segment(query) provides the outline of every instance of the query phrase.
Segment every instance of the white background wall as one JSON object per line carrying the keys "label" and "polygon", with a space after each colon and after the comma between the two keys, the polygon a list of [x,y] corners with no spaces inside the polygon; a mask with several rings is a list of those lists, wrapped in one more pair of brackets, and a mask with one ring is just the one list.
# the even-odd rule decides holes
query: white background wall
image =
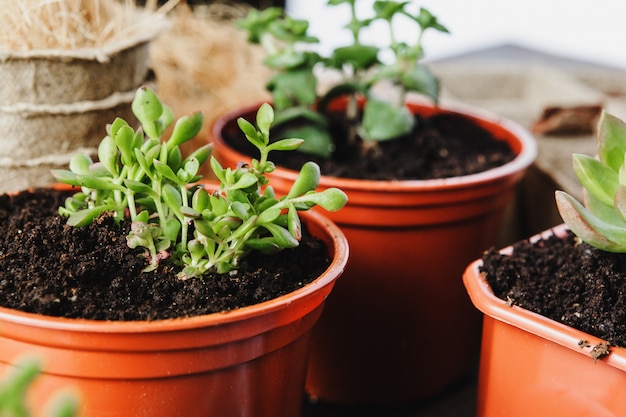
{"label": "white background wall", "polygon": [[[416,11],[421,7],[427,8],[450,30],[451,34],[427,33],[424,42],[427,58],[436,59],[484,47],[506,43],[514,43],[542,51],[619,67],[626,69],[626,0],[422,0],[411,2],[412,10]],[[310,19],[311,33],[321,39],[320,50],[327,51],[333,46],[350,43],[350,33],[340,29],[349,17],[348,5],[328,7],[325,0],[287,0],[287,10],[293,17]],[[363,40],[376,43],[386,36],[386,31],[380,27]],[[359,0],[361,16],[367,15],[374,0]],[[409,30],[404,36],[413,36]]]}

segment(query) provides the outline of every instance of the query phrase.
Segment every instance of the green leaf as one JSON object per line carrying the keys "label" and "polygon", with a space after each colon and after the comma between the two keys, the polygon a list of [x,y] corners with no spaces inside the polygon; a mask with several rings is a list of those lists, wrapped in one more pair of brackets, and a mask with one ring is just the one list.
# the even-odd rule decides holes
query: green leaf
{"label": "green leaf", "polygon": [[181,214],[180,208],[182,205],[182,197],[180,193],[179,189],[170,184],[164,184],[162,191],[162,196],[163,200],[167,205],[177,216],[182,217],[182,212]]}
{"label": "green leaf", "polygon": [[194,112],[196,113],[179,118],[174,127],[170,138],[166,143],[167,149],[173,149],[194,138],[200,131],[204,122],[204,117],[202,112]]}
{"label": "green leaf", "polygon": [[257,184],[258,180],[257,176],[249,172],[244,174],[232,185],[230,187],[231,190],[245,189],[254,185]]}
{"label": "green leaf", "polygon": [[192,194],[192,207],[199,212],[202,212],[210,207],[210,198],[208,192],[203,188],[199,188]]}
{"label": "green leaf", "polygon": [[133,192],[136,193],[142,193],[150,195],[154,195],[154,192],[150,186],[144,183],[137,181],[128,179],[124,181],[124,185]]}
{"label": "green leaf", "polygon": [[309,161],[304,164],[301,169],[298,176],[292,185],[287,195],[287,199],[293,199],[316,189],[319,183],[321,176],[320,168],[316,163]]}
{"label": "green leaf", "polygon": [[337,211],[344,207],[348,200],[347,195],[342,190],[335,188],[329,188],[321,192],[306,194],[292,200],[293,204],[299,203],[303,203],[311,205],[318,205],[328,211]]}
{"label": "green leaf", "polygon": [[267,255],[271,255],[280,252],[281,248],[275,241],[274,237],[265,237],[263,238],[254,238],[246,240],[246,247],[260,252]]}
{"label": "green leaf", "polygon": [[296,207],[292,204],[290,204],[288,209],[287,222],[288,229],[292,236],[294,236],[299,241],[302,237],[302,228],[300,219]]}
{"label": "green leaf", "polygon": [[273,235],[274,241],[279,247],[283,249],[290,248],[296,248],[299,244],[298,240],[294,237],[291,234],[288,230],[282,227],[272,223],[261,225]]}
{"label": "green leaf", "polygon": [[380,63],[378,58],[379,48],[372,46],[359,44],[336,48],[333,52],[331,59],[334,67],[341,68],[346,64],[351,66],[358,70],[364,70],[372,67]]}
{"label": "green leaf", "polygon": [[220,216],[226,214],[228,210],[228,201],[224,198],[220,196],[213,194],[209,194],[209,198],[212,214],[213,212],[216,216]]}
{"label": "green leaf", "polygon": [[249,207],[247,204],[241,202],[235,201],[230,206],[230,208],[234,214],[234,215],[243,220],[247,220],[250,216],[248,211]]}
{"label": "green leaf", "polygon": [[302,70],[294,70],[287,72],[275,74],[271,78],[267,84],[267,89],[272,93],[273,103],[277,110],[282,111],[298,106],[307,107],[314,105],[317,99],[317,79],[313,73],[307,68]]}
{"label": "green leaf", "polygon": [[403,73],[400,79],[402,86],[408,91],[416,92],[424,95],[430,98],[436,103],[439,101],[440,87],[439,79],[426,67],[422,65],[416,65],[410,70]]}
{"label": "green leaf", "polygon": [[599,121],[598,136],[598,156],[608,167],[617,172],[624,163],[624,157],[626,150],[626,123],[603,110]]}
{"label": "green leaf", "polygon": [[240,129],[244,134],[248,140],[250,142],[256,147],[260,149],[264,148],[268,142],[267,138],[262,136],[252,124],[243,118],[238,118],[237,122]]}
{"label": "green leaf", "polygon": [[570,229],[582,240],[597,248],[611,252],[626,252],[626,241],[623,236],[626,236],[626,229],[606,222],[593,214],[575,199],[568,194],[561,191],[556,191],[556,200],[558,209],[561,216]]}
{"label": "green leaf", "polygon": [[176,175],[168,165],[160,161],[155,159],[153,162],[155,168],[158,173],[169,180],[177,184],[180,184],[181,182],[177,175]]}
{"label": "green leaf", "polygon": [[94,208],[81,210],[70,215],[67,222],[70,225],[76,227],[82,227],[91,224],[100,214],[109,210],[110,208],[106,206],[99,206]]}
{"label": "green leaf", "polygon": [[586,155],[578,154],[573,154],[573,164],[574,172],[585,189],[605,205],[613,206],[613,202],[615,193],[619,184],[616,172],[596,159]]}
{"label": "green leaf", "polygon": [[183,165],[182,158],[182,154],[180,148],[177,147],[170,150],[167,157],[167,165],[175,172],[179,170]]}
{"label": "green leaf", "polygon": [[221,184],[226,184],[226,173],[224,169],[219,162],[215,157],[211,157],[210,164],[212,170],[214,174],[217,178]]}
{"label": "green leaf", "polygon": [[73,173],[84,175],[89,174],[89,168],[93,163],[92,159],[87,154],[81,153],[76,153],[70,160],[69,165],[70,171],[75,172]]}
{"label": "green leaf", "polygon": [[326,128],[318,125],[304,124],[305,125],[293,126],[282,130],[282,133],[288,136],[305,138],[302,144],[298,149],[301,152],[319,156],[326,159],[332,156],[332,153],[335,149],[332,137]]}
{"label": "green leaf", "polygon": [[143,86],[137,90],[131,106],[133,112],[142,125],[144,131],[149,137],[157,139],[161,136],[163,128],[162,122],[159,119],[163,113],[163,106],[160,100],[153,90],[147,87]]}
{"label": "green leaf", "polygon": [[121,153],[124,165],[131,166],[134,162],[134,149],[136,144],[135,139],[135,131],[123,120],[119,118],[115,120],[121,120],[121,124],[116,129],[112,129],[111,137],[112,137],[115,144]]}
{"label": "green leaf", "polygon": [[362,135],[366,140],[382,141],[394,139],[402,135],[410,132],[414,124],[414,120],[413,116],[407,108],[403,106],[398,107],[389,102],[376,99],[369,99],[365,105],[362,124]]}
{"label": "green leaf", "polygon": [[[271,105],[267,103],[263,103],[260,107],[257,112],[256,119],[258,129],[264,138],[269,138],[270,132],[270,128],[273,122],[274,118],[274,111]],[[267,144],[267,142],[264,143]]]}
{"label": "green leaf", "polygon": [[280,215],[281,213],[281,209],[279,208],[274,207],[267,209],[259,213],[258,218],[258,223],[261,224],[271,223],[275,221]]}
{"label": "green leaf", "polygon": [[112,176],[117,177],[119,172],[118,157],[118,150],[116,145],[114,141],[110,136],[106,136],[100,143],[98,149],[98,157],[100,162],[108,171]]}
{"label": "green leaf", "polygon": [[304,139],[293,138],[288,139],[283,139],[275,142],[271,144],[267,147],[267,151],[289,151],[298,149],[304,142]]}
{"label": "green leaf", "polygon": [[197,149],[190,154],[183,162],[183,164],[191,158],[195,158],[201,166],[207,161],[211,154],[213,148],[213,144],[207,144]]}

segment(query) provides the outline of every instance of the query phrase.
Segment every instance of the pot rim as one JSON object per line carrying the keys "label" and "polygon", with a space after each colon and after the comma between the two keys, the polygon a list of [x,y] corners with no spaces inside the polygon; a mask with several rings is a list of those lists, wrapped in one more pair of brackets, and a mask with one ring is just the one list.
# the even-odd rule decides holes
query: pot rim
{"label": "pot rim", "polygon": [[303,222],[310,222],[322,229],[326,230],[327,243],[333,256],[330,265],[318,278],[306,285],[289,293],[267,301],[233,310],[197,316],[146,321],[141,320],[113,321],[57,317],[25,312],[0,306],[0,321],[4,321],[27,326],[78,332],[105,333],[157,333],[208,327],[243,321],[259,315],[266,315],[285,308],[291,304],[298,302],[305,302],[319,290],[329,285],[333,285],[335,280],[341,275],[346,266],[349,254],[349,249],[347,239],[339,227],[325,216],[315,211],[301,212]]}
{"label": "pot rim", "polygon": [[[326,187],[331,186],[340,188],[345,191],[362,189],[380,192],[409,192],[417,189],[427,191],[433,191],[445,187],[449,189],[456,189],[472,187],[499,179],[503,180],[525,170],[535,161],[538,151],[537,142],[530,132],[514,121],[480,108],[457,102],[447,101],[438,106],[441,111],[460,114],[498,126],[518,139],[520,151],[517,156],[511,161],[501,166],[478,173],[468,175],[438,179],[414,180],[368,180],[336,177],[321,175],[320,186]],[[262,103],[244,106],[225,112],[215,120],[211,129],[211,140],[221,142],[225,146],[221,133],[225,125],[231,120],[235,119],[243,114],[254,112]],[[279,171],[287,180],[294,181],[298,175],[297,171],[277,166],[275,171]],[[433,108],[432,104],[419,100],[410,100],[407,104],[419,108]],[[230,152],[239,153],[228,146]],[[246,158],[242,155],[240,159]]]}
{"label": "pot rim", "polygon": [[[482,259],[477,259],[468,265],[463,275],[463,281],[469,296],[475,307],[487,316],[555,343],[581,354],[588,355],[593,346],[606,341],[597,337],[571,327],[516,305],[510,306],[503,300],[495,296],[484,276],[480,273],[479,269],[482,264]],[[598,360],[622,370],[626,371],[626,349],[611,345],[610,354]],[[533,242],[553,235],[562,236],[568,229],[567,224],[561,224],[533,236],[529,240]],[[513,249],[511,245],[499,251],[504,254],[510,254]],[[583,347],[579,346],[579,341],[586,341],[589,346]]]}

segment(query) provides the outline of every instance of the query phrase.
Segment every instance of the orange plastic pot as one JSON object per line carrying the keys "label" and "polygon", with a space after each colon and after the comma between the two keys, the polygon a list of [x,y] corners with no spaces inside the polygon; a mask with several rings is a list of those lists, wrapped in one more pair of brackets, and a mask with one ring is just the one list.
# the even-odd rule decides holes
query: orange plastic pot
{"label": "orange plastic pot", "polygon": [[[467,267],[463,277],[467,291],[473,303],[484,315],[484,319],[479,377],[477,417],[512,416],[623,416],[626,409],[626,397],[619,394],[626,383],[626,349],[613,347],[609,355],[595,361],[590,355],[590,347],[581,348],[579,341],[586,341],[591,347],[603,341],[598,338],[517,306],[510,306],[493,294],[489,285],[479,272],[480,260],[476,260]],[[563,225],[546,233],[562,233],[567,227]],[[502,251],[510,253],[511,247]]]}
{"label": "orange plastic pot", "polygon": [[234,416],[299,417],[301,409],[311,329],[320,316],[325,300],[344,268],[348,258],[348,246],[344,235],[332,222],[314,211],[302,216],[312,233],[327,244],[333,262],[323,274],[311,283],[291,293],[269,301],[232,311],[188,318],[141,322],[107,322],[49,317],[0,308],[0,372],[4,372],[24,355],[39,357],[43,361],[44,373],[36,380],[28,402],[36,406],[35,415],[42,415],[42,404],[60,388],[74,389],[81,402],[80,417],[181,417]]}
{"label": "orange plastic pot", "polygon": [[[446,107],[442,108],[413,104],[411,110],[422,113],[453,112],[464,114],[509,143],[518,155],[511,163],[483,173],[448,179],[403,181],[372,181],[322,176],[321,187],[339,187],[347,193],[349,201],[342,211],[328,215],[347,235],[351,253],[347,268],[326,304],[325,312],[315,328],[307,379],[307,391],[311,397],[322,401],[349,404],[393,403],[415,401],[438,394],[476,369],[480,342],[480,317],[467,298],[460,278],[465,266],[498,240],[503,217],[512,200],[516,186],[536,156],[536,142],[527,132],[511,122],[465,109]],[[217,120],[212,130],[215,156],[227,166],[246,159],[224,143],[224,135],[237,129],[235,121],[239,115],[253,121],[256,106],[228,114]],[[298,173],[278,167],[271,175],[272,183],[278,194],[286,193]]]}

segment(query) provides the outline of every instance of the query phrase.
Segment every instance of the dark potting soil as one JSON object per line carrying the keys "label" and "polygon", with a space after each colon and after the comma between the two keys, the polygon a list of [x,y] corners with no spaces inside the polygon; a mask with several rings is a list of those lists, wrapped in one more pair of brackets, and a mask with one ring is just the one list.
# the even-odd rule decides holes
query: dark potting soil
{"label": "dark potting soil", "polygon": [[0,306],[52,316],[101,320],[150,320],[199,315],[233,309],[265,301],[290,292],[313,280],[330,265],[324,244],[306,234],[298,248],[284,251],[274,256],[249,255],[235,274],[208,275],[201,279],[179,280],[175,275],[181,269],[170,265],[163,265],[155,272],[141,272],[147,262],[140,256],[142,249],[130,249],[125,242],[130,229],[129,221],[116,223],[111,216],[103,216],[90,226],[76,228],[66,225],[66,219],[57,214],[57,210],[68,194],[49,190],[36,190],[11,196],[0,195],[0,228],[3,232],[0,238]]}
{"label": "dark potting soil", "polygon": [[[353,144],[346,143],[346,129],[342,127],[343,119],[338,118],[332,119],[330,132],[335,138],[336,149],[332,159],[328,160],[298,151],[288,152],[272,152],[271,159],[277,165],[298,171],[304,163],[311,160],[319,164],[323,175],[336,177],[375,180],[416,180],[446,178],[477,173],[502,165],[514,159],[515,155],[506,142],[497,138],[472,120],[455,113],[441,113],[430,117],[415,115],[416,123],[412,133],[395,140],[378,142],[378,146],[364,151],[360,140]],[[230,132],[224,132],[226,142],[237,151],[252,157],[258,157],[258,152],[243,136],[237,129]],[[273,136],[274,140],[282,137],[278,129]]]}
{"label": "dark potting soil", "polygon": [[515,243],[512,255],[501,255],[493,248],[483,256],[484,265],[481,269],[484,273],[495,295],[511,304],[517,305],[605,340],[612,345],[626,347],[626,254],[618,254],[601,251],[579,241],[570,231],[565,239],[551,236],[533,244],[527,241]]}

